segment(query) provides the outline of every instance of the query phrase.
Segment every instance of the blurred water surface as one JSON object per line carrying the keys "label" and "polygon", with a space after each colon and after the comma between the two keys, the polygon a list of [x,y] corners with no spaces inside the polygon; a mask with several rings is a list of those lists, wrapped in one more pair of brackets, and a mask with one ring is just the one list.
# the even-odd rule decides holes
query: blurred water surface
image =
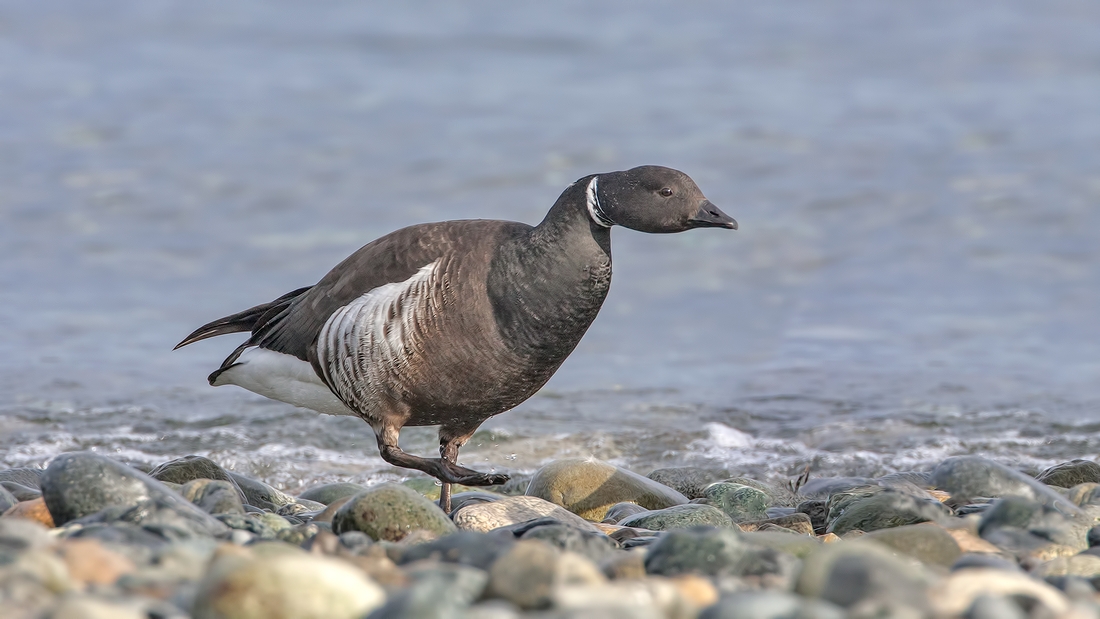
{"label": "blurred water surface", "polygon": [[[379,459],[368,426],[356,419],[324,417],[231,388],[211,389],[204,378],[242,338],[229,336],[170,351],[195,326],[309,284],[361,244],[399,227],[428,220],[493,217],[537,223],[565,185],[583,175],[652,163],[683,169],[742,226],[738,232],[706,230],[661,237],[614,230],[615,280],[604,310],[572,357],[539,396],[489,422],[462,454],[467,465],[529,471],[551,457],[592,454],[645,472],[660,465],[695,464],[779,479],[811,465],[815,474],[873,474],[923,468],[952,453],[982,453],[1028,468],[1100,453],[1100,6],[1094,2],[913,1],[460,3],[234,2],[140,0],[0,4],[0,465],[41,465],[59,451],[90,448],[143,464],[199,452],[292,489],[321,480],[401,477]],[[413,429],[402,439],[413,451],[434,452],[433,432]]]}

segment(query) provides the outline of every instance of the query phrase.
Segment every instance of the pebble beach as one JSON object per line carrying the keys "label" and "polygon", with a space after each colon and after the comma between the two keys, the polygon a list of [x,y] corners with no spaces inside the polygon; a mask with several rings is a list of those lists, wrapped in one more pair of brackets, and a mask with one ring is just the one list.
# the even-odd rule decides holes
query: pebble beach
{"label": "pebble beach", "polygon": [[892,474],[877,478],[801,476],[782,485],[695,467],[668,467],[641,474],[595,459],[559,459],[488,490],[457,487],[450,515],[437,506],[438,486],[427,477],[365,486],[345,481],[311,487],[293,497],[259,480],[237,474],[202,456],[180,457],[144,471],[90,451],[56,455],[46,467],[0,470],[0,598],[5,619],[293,619],[474,618],[835,619],[847,618],[1086,619],[1100,616],[1100,464],[1078,459],[1051,467],[1034,477],[980,456],[951,456],[927,471]]}

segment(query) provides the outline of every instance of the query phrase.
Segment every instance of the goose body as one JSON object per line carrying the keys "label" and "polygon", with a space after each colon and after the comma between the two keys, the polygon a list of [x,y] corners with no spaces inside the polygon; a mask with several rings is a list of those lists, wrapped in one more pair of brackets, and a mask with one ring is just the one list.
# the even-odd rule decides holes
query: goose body
{"label": "goose body", "polygon": [[[736,223],[706,200],[688,176],[669,168],[647,166],[626,171],[585,177],[566,188],[539,226],[504,221],[469,220],[422,224],[398,230],[365,245],[327,273],[317,284],[200,327],[176,347],[225,333],[250,331],[252,335],[209,376],[211,385],[233,384],[268,397],[328,414],[361,416],[375,431],[382,457],[392,464],[423,470],[449,484],[486,485],[504,482],[504,475],[484,475],[457,465],[457,451],[486,419],[515,407],[543,386],[571,353],[594,320],[608,292],[611,279],[610,226],[617,224],[648,232],[676,232],[696,227],[736,227]],[[421,458],[401,451],[397,444],[399,429],[405,426],[440,425],[441,459]]]}

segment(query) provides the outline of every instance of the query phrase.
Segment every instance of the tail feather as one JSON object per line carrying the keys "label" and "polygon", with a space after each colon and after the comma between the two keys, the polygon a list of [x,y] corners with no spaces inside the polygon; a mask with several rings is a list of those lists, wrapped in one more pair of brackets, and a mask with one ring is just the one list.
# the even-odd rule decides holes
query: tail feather
{"label": "tail feather", "polygon": [[313,287],[307,286],[288,293],[271,302],[261,304],[243,311],[211,322],[198,328],[173,348],[176,349],[201,340],[225,334],[255,330],[288,307],[293,300]]}

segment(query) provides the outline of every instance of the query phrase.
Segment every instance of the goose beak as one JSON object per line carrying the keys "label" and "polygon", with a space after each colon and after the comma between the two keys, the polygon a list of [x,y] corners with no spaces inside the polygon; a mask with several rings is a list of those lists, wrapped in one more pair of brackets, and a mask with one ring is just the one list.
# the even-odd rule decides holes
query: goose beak
{"label": "goose beak", "polygon": [[687,221],[691,228],[710,227],[716,227],[737,230],[738,226],[737,222],[731,217],[727,215],[716,206],[708,200],[704,199],[700,204],[699,209],[695,215]]}

